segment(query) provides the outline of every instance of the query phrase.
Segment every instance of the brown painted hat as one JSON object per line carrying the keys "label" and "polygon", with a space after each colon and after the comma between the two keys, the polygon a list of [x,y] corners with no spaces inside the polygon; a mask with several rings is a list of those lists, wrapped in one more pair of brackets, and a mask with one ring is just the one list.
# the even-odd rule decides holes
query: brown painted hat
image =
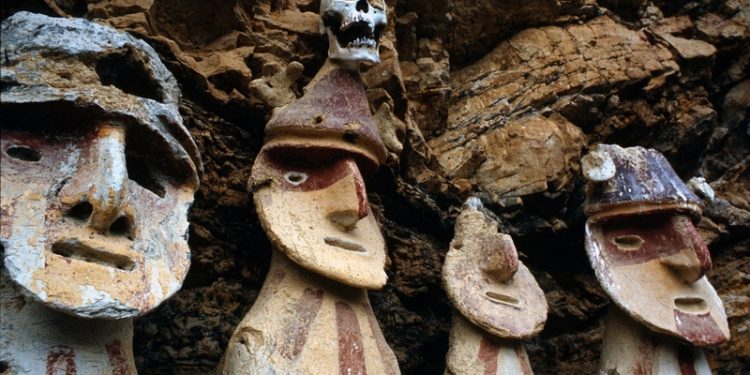
{"label": "brown painted hat", "polygon": [[685,212],[696,218],[701,216],[700,201],[674,171],[664,156],[656,150],[639,147],[624,148],[617,145],[599,144],[596,149],[584,157],[582,164],[584,175],[588,181],[585,213],[594,220],[629,214],[675,211]]}
{"label": "brown painted hat", "polygon": [[266,147],[321,148],[342,150],[356,155],[361,168],[367,171],[373,171],[386,159],[386,149],[381,139],[375,122],[371,113],[363,84],[357,74],[343,69],[336,69],[329,72],[322,78],[313,83],[304,96],[276,113],[266,126]]}

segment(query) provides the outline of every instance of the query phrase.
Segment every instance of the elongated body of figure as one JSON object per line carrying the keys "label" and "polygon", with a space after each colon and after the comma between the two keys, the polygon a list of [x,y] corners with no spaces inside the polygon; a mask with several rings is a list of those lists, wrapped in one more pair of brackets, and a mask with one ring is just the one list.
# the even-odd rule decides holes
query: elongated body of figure
{"label": "elongated body of figure", "polygon": [[381,289],[387,280],[384,268],[386,259],[384,239],[368,203],[363,174],[371,174],[385,160],[386,152],[370,110],[366,94],[357,70],[360,62],[378,62],[377,43],[385,21],[385,4],[381,1],[334,1],[321,1],[322,30],[328,34],[331,43],[330,58],[308,86],[303,97],[275,111],[266,128],[265,144],[255,161],[249,185],[260,221],[274,247],[270,270],[255,304],[234,332],[220,367],[221,374],[342,374],[400,374],[396,358],[384,339],[369,303],[366,289]]}
{"label": "elongated body of figure", "polygon": [[446,360],[446,375],[488,375],[533,374],[522,339],[531,337],[542,330],[547,314],[547,306],[544,294],[529,271],[518,259],[517,253],[511,238],[498,232],[496,223],[482,212],[483,208],[479,199],[471,198],[466,203],[456,222],[455,236],[445,260],[443,271],[443,280],[449,298],[457,310],[453,316],[449,350]]}
{"label": "elongated body of figure", "polygon": [[35,302],[19,293],[7,276],[3,269],[0,275],[0,319],[2,326],[0,341],[1,356],[14,374],[111,374],[115,375],[136,374],[136,369],[132,349],[132,319],[109,320],[97,319],[82,322],[81,319],[52,309],[40,303]]}
{"label": "elongated body of figure", "polygon": [[251,374],[283,373],[295,374],[399,374],[396,359],[384,339],[369,303],[366,290],[342,285],[301,268],[278,251],[274,251],[268,277],[258,297],[257,302],[241,322],[234,334],[226,356],[225,369],[245,368]]}
{"label": "elongated body of figure", "polygon": [[611,374],[614,370],[618,374],[664,374],[687,375],[708,375],[712,373],[702,349],[675,338],[655,333],[631,318],[616,307],[612,307],[607,317],[601,358],[600,373]]}

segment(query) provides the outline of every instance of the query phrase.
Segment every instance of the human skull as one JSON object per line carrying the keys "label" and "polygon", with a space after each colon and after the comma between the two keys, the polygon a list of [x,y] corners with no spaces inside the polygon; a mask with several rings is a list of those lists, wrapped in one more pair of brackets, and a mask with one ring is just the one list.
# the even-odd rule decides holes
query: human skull
{"label": "human skull", "polygon": [[356,63],[360,62],[379,63],[380,59],[378,51],[379,42],[387,23],[385,0],[322,0],[320,9],[321,21],[321,33],[328,34],[329,44],[329,58],[343,61]]}

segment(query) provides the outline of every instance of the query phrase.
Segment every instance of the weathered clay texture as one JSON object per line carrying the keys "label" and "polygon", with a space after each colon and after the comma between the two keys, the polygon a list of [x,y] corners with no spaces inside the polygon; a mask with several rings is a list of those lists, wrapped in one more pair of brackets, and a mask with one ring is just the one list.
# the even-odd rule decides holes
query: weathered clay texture
{"label": "weathered clay texture", "polygon": [[[700,218],[699,200],[679,178],[664,157],[656,151],[639,147],[624,148],[610,145],[599,145],[585,160],[608,160],[614,165],[615,173],[604,173],[609,179],[596,179],[588,181],[585,211],[589,216],[586,226],[586,248],[597,278],[617,306],[612,307],[606,325],[599,373],[671,373],[712,374],[700,346],[723,344],[729,340],[729,326],[722,302],[705,275],[711,268],[711,255],[693,223]],[[700,179],[692,179],[691,186],[710,200],[714,192]],[[600,169],[604,162],[584,162],[584,168]],[[584,170],[586,176],[599,174]]]}
{"label": "weathered clay texture", "polygon": [[292,262],[279,252],[275,251],[267,279],[252,309],[240,323],[233,335],[225,354],[220,373],[225,374],[259,374],[277,373],[300,374],[400,374],[395,356],[384,339],[369,302],[366,290],[349,287],[329,280],[305,269]]}
{"label": "weathered clay texture", "polygon": [[[25,293],[50,306],[82,317],[95,318],[126,318],[142,314],[152,309],[178,290],[189,267],[190,252],[183,234],[187,231],[187,212],[197,187],[200,162],[195,145],[181,122],[176,103],[180,97],[174,79],[148,45],[123,33],[82,20],[64,20],[26,13],[19,13],[3,21],[3,114],[10,120],[4,126],[2,137],[2,193],[4,264],[10,277]],[[125,82],[124,71],[140,70],[142,82]]]}
{"label": "weathered clay texture", "polygon": [[[598,174],[610,177],[606,178],[589,180],[587,186],[587,198],[584,209],[587,215],[595,221],[618,216],[648,214],[669,211],[674,211],[696,216],[701,216],[700,200],[680,178],[674,171],[664,156],[655,150],[638,147],[625,148],[615,145],[599,144],[583,161],[583,173],[587,176]],[[587,166],[586,159],[602,158],[601,166],[591,162]],[[612,172],[599,170],[608,166],[613,168]]]}
{"label": "weathered clay texture", "polygon": [[666,374],[671,373],[705,375],[712,374],[703,350],[674,339],[666,338],[649,330],[641,324],[634,321],[626,314],[614,306],[606,319],[606,333],[603,340],[602,357],[599,370],[599,374]]}
{"label": "weathered clay texture", "polygon": [[602,182],[589,182],[587,186],[587,198],[585,210],[589,216],[586,226],[586,249],[597,277],[614,302],[635,320],[655,331],[677,337],[697,346],[714,345],[727,341],[730,335],[726,315],[721,300],[705,276],[711,267],[711,255],[692,221],[700,215],[697,198],[679,178],[659,152],[638,147],[626,148],[610,145],[601,145],[592,152],[611,158],[617,170],[610,180]]}
{"label": "weathered clay texture", "polygon": [[201,164],[197,149],[178,112],[179,91],[176,82],[152,48],[125,33],[81,19],[53,18],[21,11],[2,21],[2,113],[4,121],[0,135],[0,210],[3,219],[0,234],[3,262],[0,272],[2,315],[0,322],[0,372],[15,374],[136,374],[133,350],[133,318],[152,310],[179,289],[190,265],[190,251],[187,244],[187,213],[198,185]]}
{"label": "weathered clay texture", "polygon": [[371,113],[364,88],[358,74],[332,65],[326,65],[311,86],[306,88],[306,92],[303,97],[277,112],[268,123],[266,127],[266,143],[275,147],[280,143],[300,142],[312,147],[342,149],[363,157],[366,169],[370,173],[386,160],[386,151]]}
{"label": "weathered clay texture", "polygon": [[532,371],[523,340],[538,334],[547,318],[547,304],[543,292],[523,263],[519,262],[517,253],[511,237],[497,232],[497,223],[483,213],[484,208],[478,198],[469,198],[456,221],[455,237],[446,256],[442,275],[448,297],[456,309],[452,322],[448,353],[446,359],[446,374],[484,374],[501,375],[519,374],[530,375]]}
{"label": "weathered clay texture", "polygon": [[[706,205],[698,230],[709,246],[714,267],[708,274],[725,305],[733,339],[705,353],[714,373],[750,373],[750,347],[747,341],[750,286],[747,257],[750,210],[748,203],[748,68],[750,64],[750,5],[747,0],[667,1],[527,1],[387,0],[389,22],[380,44],[381,63],[362,71],[373,113],[381,113],[379,125],[390,133],[388,162],[366,186],[372,211],[381,225],[387,247],[386,272],[390,279],[382,291],[370,292],[372,307],[404,374],[443,374],[451,324],[451,305],[442,287],[441,272],[458,209],[469,195],[479,195],[498,219],[503,232],[512,235],[524,261],[546,293],[550,316],[540,336],[529,341],[527,347],[534,373],[573,375],[596,372],[603,334],[602,325],[610,300],[592,272],[584,251],[583,179],[577,159],[599,142],[653,148],[665,155],[683,181],[701,175],[717,194]],[[156,311],[136,321],[136,354],[141,374],[205,374],[215,368],[234,329],[252,305],[269,267],[271,246],[256,216],[245,186],[272,109],[248,82],[270,78],[297,61],[305,68],[294,83],[281,76],[284,96],[298,96],[326,59],[327,41],[320,33],[319,1],[221,0],[111,0],[94,2],[59,0],[59,8],[72,16],[94,18],[135,34],[153,46],[179,81],[184,97],[180,110],[200,149],[206,170],[190,216],[193,264],[183,289]],[[552,157],[550,169],[541,161],[545,153],[528,141],[512,143],[501,169],[527,176],[551,176],[547,191],[495,199],[479,190],[474,180],[448,177],[427,142],[449,131],[448,115],[456,111],[453,104],[483,94],[451,84],[472,68],[490,78],[482,84],[509,92],[508,103],[525,103],[512,110],[516,130],[524,126],[518,117],[540,116],[555,123],[537,122],[533,141],[541,145],[549,134],[581,132],[583,138],[554,136],[551,152],[571,159],[566,165]],[[465,122],[465,138],[473,139],[494,112],[509,117],[502,104],[486,109],[486,116]],[[3,19],[20,9],[53,12],[42,2],[6,1],[0,7]],[[576,30],[575,49],[552,38],[538,38],[552,30]],[[490,65],[482,57],[499,47],[518,63]],[[689,56],[665,41],[668,36],[711,44],[717,50],[689,41]],[[570,78],[559,69],[575,72],[583,83],[568,91],[556,81]],[[510,82],[500,78],[517,70],[528,78]],[[632,66],[636,79],[622,78]],[[506,54],[491,54],[500,63]],[[526,96],[543,100],[510,100]],[[400,158],[392,158],[401,144]]]}
{"label": "weathered clay texture", "polygon": [[543,292],[527,268],[517,258],[516,250],[511,237],[498,232],[496,223],[479,210],[480,207],[466,206],[457,219],[454,238],[444,260],[443,277],[448,297],[459,312],[474,324],[493,335],[504,339],[526,339],[538,334],[543,327],[547,317],[547,304]]}
{"label": "weathered clay texture", "polygon": [[[385,342],[369,302],[366,289],[381,289],[385,283],[385,244],[378,224],[370,209],[359,164],[375,170],[381,161],[372,150],[384,150],[375,128],[357,75],[329,62],[316,77],[306,96],[275,113],[267,128],[267,142],[256,159],[248,186],[252,192],[260,221],[274,246],[271,268],[255,304],[233,334],[219,371],[225,374],[262,374],[271,373],[338,374],[400,373],[394,354]],[[338,95],[352,92],[352,97]]]}
{"label": "weathered clay texture", "polygon": [[0,319],[2,323],[0,342],[0,359],[3,365],[3,374],[110,374],[117,375],[136,374],[132,345],[133,327],[133,319],[108,320],[100,319],[83,321],[79,318],[55,311],[20,294],[3,269],[0,273],[0,290],[2,297],[0,304]]}

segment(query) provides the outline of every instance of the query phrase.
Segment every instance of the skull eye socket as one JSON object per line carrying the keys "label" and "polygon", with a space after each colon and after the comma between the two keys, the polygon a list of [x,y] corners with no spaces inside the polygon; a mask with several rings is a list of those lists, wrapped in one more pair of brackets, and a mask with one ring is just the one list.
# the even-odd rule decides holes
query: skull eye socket
{"label": "skull eye socket", "polygon": [[332,11],[328,11],[323,14],[322,18],[323,20],[324,26],[330,28],[334,33],[338,33],[341,27],[342,19],[342,15],[336,12]]}
{"label": "skull eye socket", "polygon": [[369,10],[369,5],[367,0],[359,0],[358,2],[357,0],[356,7],[355,5],[356,10],[363,12],[368,12]]}

